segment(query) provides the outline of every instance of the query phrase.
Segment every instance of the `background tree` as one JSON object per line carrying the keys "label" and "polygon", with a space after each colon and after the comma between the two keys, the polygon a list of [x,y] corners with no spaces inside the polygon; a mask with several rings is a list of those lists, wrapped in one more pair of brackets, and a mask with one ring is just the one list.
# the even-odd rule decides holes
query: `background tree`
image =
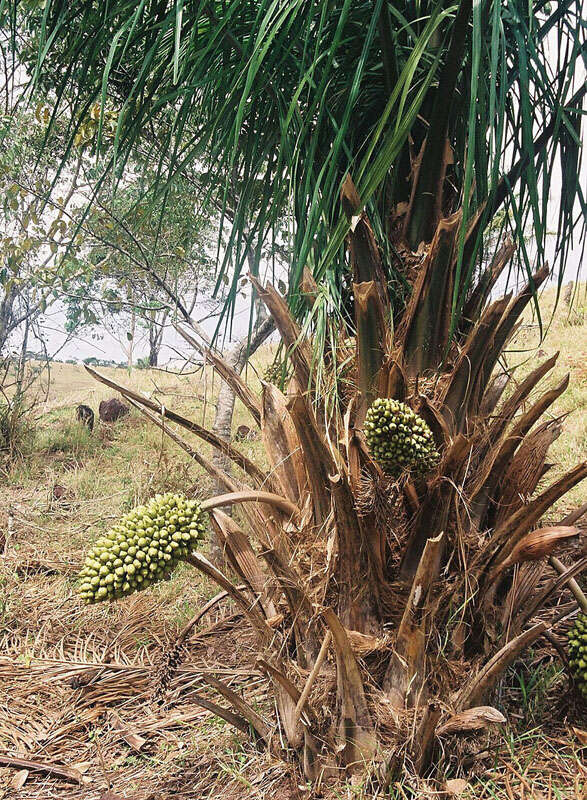
{"label": "background tree", "polygon": [[58,253],[65,250],[71,238],[73,229],[65,215],[76,189],[79,170],[75,168],[70,175],[63,174],[57,202],[51,212],[47,212],[44,196],[55,174],[51,166],[54,157],[47,151],[43,152],[45,125],[42,120],[43,109],[39,107],[36,113],[15,112],[4,120],[4,128],[0,134],[5,145],[0,158],[0,191],[2,195],[0,218],[3,233],[0,245],[0,354],[5,354],[9,338],[27,322],[37,321],[56,299],[56,295],[50,290],[47,276],[54,274],[58,259]]}
{"label": "background tree", "polygon": [[197,207],[190,186],[178,181],[167,194],[164,215],[161,202],[150,202],[147,178],[138,179],[134,174],[113,198],[105,191],[94,199],[88,214],[83,206],[78,214],[81,236],[78,246],[70,250],[67,256],[70,262],[67,280],[61,284],[67,307],[67,327],[83,323],[94,327],[109,318],[121,328],[123,350],[129,348],[141,329],[147,332],[149,365],[157,366],[165,329],[178,320],[189,321],[196,305],[201,313],[210,303],[215,237],[214,216]]}
{"label": "background tree", "polygon": [[[0,83],[3,112],[0,122],[0,297],[0,450],[11,459],[20,452],[30,426],[27,420],[40,399],[46,396],[51,361],[59,354],[48,345],[50,326],[48,315],[54,313],[60,301],[55,287],[61,266],[60,258],[75,237],[75,227],[69,218],[80,179],[81,161],[77,156],[57,170],[55,153],[63,150],[62,127],[58,122],[48,133],[49,110],[40,102],[22,103],[24,77],[17,54],[9,54],[9,40],[4,29],[0,35],[0,49],[4,55]],[[54,190],[54,201],[49,208],[46,199],[52,186]]]}

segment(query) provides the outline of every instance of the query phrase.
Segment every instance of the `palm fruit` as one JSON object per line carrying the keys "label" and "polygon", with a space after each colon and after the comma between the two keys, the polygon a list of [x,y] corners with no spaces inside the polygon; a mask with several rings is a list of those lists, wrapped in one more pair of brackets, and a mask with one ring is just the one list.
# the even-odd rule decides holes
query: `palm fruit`
{"label": "palm fruit", "polygon": [[573,673],[579,690],[585,699],[587,699],[587,613],[579,613],[578,617],[574,625],[570,630],[568,636],[569,664]]}
{"label": "palm fruit", "polygon": [[377,398],[367,411],[364,427],[365,435],[370,452],[375,460],[387,474],[396,476],[406,471],[423,474],[431,469],[437,462],[439,458],[431,431],[427,424],[404,403],[388,398]]}
{"label": "palm fruit", "polygon": [[267,383],[273,384],[280,387],[284,381],[284,377],[287,381],[287,369],[284,374],[283,364],[280,360],[276,360],[266,367],[263,374],[263,380]]}
{"label": "palm fruit", "polygon": [[207,527],[205,514],[197,501],[188,499],[178,494],[167,493],[163,495],[157,495],[145,505],[137,507],[128,513],[88,551],[84,565],[79,575],[79,595],[87,603],[122,597],[142,589],[168,576],[180,560],[189,554],[203,537]]}

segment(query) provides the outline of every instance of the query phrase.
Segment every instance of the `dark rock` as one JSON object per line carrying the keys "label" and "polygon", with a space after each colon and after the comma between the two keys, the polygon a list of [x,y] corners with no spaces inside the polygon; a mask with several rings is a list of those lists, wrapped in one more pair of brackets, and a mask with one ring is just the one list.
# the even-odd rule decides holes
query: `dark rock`
{"label": "dark rock", "polygon": [[235,437],[237,441],[250,441],[254,440],[258,438],[258,432],[252,429],[246,425],[239,425],[236,432],[236,437]]}
{"label": "dark rock", "polygon": [[116,398],[111,398],[113,399],[101,401],[99,407],[99,417],[104,422],[114,422],[130,413],[130,408]]}
{"label": "dark rock", "polygon": [[51,489],[51,493],[49,505],[51,510],[62,510],[71,508],[75,501],[75,494],[71,489],[59,484],[54,484]]}
{"label": "dark rock", "polygon": [[76,409],[76,419],[80,422],[84,424],[92,431],[94,426],[94,412],[89,406],[81,404]]}

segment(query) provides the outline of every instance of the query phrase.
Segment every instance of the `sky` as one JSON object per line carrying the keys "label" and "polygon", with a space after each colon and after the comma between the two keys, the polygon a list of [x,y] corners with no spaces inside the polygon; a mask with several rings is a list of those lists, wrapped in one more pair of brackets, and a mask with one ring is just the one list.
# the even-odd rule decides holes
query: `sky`
{"label": "sky", "polygon": [[[103,329],[84,330],[68,339],[64,331],[65,315],[62,308],[56,307],[46,318],[46,322],[43,328],[46,333],[45,343],[49,353],[60,352],[57,357],[61,360],[73,359],[78,360],[93,356],[99,359],[113,360],[119,362],[126,362],[127,357],[124,349],[120,342],[126,338],[124,328],[121,328],[121,337],[116,337],[110,332]],[[171,326],[167,326],[160,354],[159,364],[181,361],[188,355],[186,342],[175,331]],[[246,299],[239,298],[234,318],[232,339],[226,339],[227,343],[240,338],[248,332],[249,323],[250,295]],[[210,313],[210,298],[203,297],[194,307],[193,318],[197,321],[201,321],[201,326],[209,336],[213,335],[216,325],[216,318],[202,320]],[[148,355],[149,347],[147,331],[137,330],[134,348],[134,360]]]}

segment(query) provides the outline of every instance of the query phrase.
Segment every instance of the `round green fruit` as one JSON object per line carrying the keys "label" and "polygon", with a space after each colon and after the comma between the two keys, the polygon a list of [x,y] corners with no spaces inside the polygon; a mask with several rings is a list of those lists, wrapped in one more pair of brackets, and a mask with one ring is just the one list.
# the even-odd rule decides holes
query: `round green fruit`
{"label": "round green fruit", "polygon": [[364,425],[364,431],[368,447],[374,459],[387,474],[395,476],[408,472],[422,475],[429,471],[438,463],[439,457],[431,430],[422,418],[417,415],[410,407],[403,403],[389,398],[377,398],[368,409]]}
{"label": "round green fruit", "polygon": [[580,612],[574,625],[569,632],[568,637],[568,643],[569,663],[572,671],[579,691],[587,701],[587,637],[584,635],[587,630],[587,613]]}
{"label": "round green fruit", "polygon": [[[157,495],[145,505],[137,507],[127,514],[104,536],[99,539],[89,551],[84,565],[79,575],[80,579],[78,593],[84,602],[91,603],[114,597],[123,597],[168,577],[179,560],[195,548],[207,529],[207,519],[198,502],[175,494]],[[136,531],[142,532],[137,537]]]}

